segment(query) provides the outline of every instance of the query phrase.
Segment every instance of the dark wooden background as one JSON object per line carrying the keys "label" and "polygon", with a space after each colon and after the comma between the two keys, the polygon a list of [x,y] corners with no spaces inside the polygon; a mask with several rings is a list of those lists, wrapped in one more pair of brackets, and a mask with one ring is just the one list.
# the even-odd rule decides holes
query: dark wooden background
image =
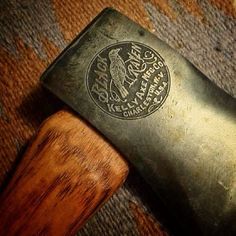
{"label": "dark wooden background", "polygon": [[[236,33],[235,29],[236,23],[236,5],[234,0],[181,0],[177,1],[171,0],[94,0],[90,1],[80,0],[44,0],[40,1],[26,0],[0,0],[0,7],[0,185],[2,190],[16,165],[20,160],[25,147],[30,139],[36,131],[41,122],[48,116],[61,108],[63,104],[42,89],[39,83],[39,78],[45,69],[62,50],[103,8],[111,6],[119,10],[154,33],[186,57],[213,81],[227,92],[236,97]],[[78,234],[87,235],[168,235],[162,229],[162,224],[175,232],[175,225],[166,221],[165,210],[160,203],[136,172],[132,170],[127,182],[118,192],[88,223]]]}

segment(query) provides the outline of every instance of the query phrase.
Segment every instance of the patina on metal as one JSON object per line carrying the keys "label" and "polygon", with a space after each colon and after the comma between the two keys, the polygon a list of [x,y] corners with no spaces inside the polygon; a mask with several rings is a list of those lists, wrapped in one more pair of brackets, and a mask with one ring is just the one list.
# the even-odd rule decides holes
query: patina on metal
{"label": "patina on metal", "polygon": [[44,74],[42,78],[43,85],[60,98],[105,135],[139,171],[160,197],[189,235],[233,235],[236,231],[236,101],[213,84],[188,61],[166,44],[137,24],[115,10],[106,9],[88,26],[56,60]]}

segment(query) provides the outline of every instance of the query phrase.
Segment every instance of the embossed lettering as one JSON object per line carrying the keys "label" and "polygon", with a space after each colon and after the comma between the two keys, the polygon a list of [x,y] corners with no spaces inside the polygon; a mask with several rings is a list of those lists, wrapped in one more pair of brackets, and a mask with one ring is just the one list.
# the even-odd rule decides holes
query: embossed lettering
{"label": "embossed lettering", "polygon": [[143,44],[136,42],[121,42],[109,46],[97,53],[89,66],[88,74],[86,76],[89,93],[97,105],[105,112],[115,117],[123,119],[134,119],[144,117],[156,111],[164,102],[168,94],[170,83],[169,84],[170,79],[168,69],[162,57],[153,49]]}

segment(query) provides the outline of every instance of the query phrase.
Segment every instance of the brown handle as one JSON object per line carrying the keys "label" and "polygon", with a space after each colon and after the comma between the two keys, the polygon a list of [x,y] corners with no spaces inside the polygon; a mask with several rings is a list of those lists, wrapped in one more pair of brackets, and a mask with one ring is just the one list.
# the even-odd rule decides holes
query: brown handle
{"label": "brown handle", "polygon": [[39,131],[37,136],[28,149],[15,174],[1,197],[0,216],[0,235],[8,236],[15,235],[19,236],[36,235],[74,235],[77,231],[86,221],[117,189],[125,180],[128,172],[128,168],[127,164],[112,146],[111,146],[97,133],[85,123],[73,114],[66,111],[61,111],[51,117],[44,122]]}

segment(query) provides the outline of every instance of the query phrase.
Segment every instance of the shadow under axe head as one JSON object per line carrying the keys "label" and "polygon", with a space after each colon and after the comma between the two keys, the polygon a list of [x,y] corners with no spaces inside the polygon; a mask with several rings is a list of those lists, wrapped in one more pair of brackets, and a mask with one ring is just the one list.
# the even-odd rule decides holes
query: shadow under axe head
{"label": "shadow under axe head", "polygon": [[234,99],[213,84],[189,62],[170,47],[152,34],[120,13],[112,9],[105,9],[71,44],[56,60],[42,76],[42,84],[77,112],[101,132],[132,163],[165,203],[187,231],[192,235],[197,232],[203,235],[233,235],[236,231],[236,103]]}

